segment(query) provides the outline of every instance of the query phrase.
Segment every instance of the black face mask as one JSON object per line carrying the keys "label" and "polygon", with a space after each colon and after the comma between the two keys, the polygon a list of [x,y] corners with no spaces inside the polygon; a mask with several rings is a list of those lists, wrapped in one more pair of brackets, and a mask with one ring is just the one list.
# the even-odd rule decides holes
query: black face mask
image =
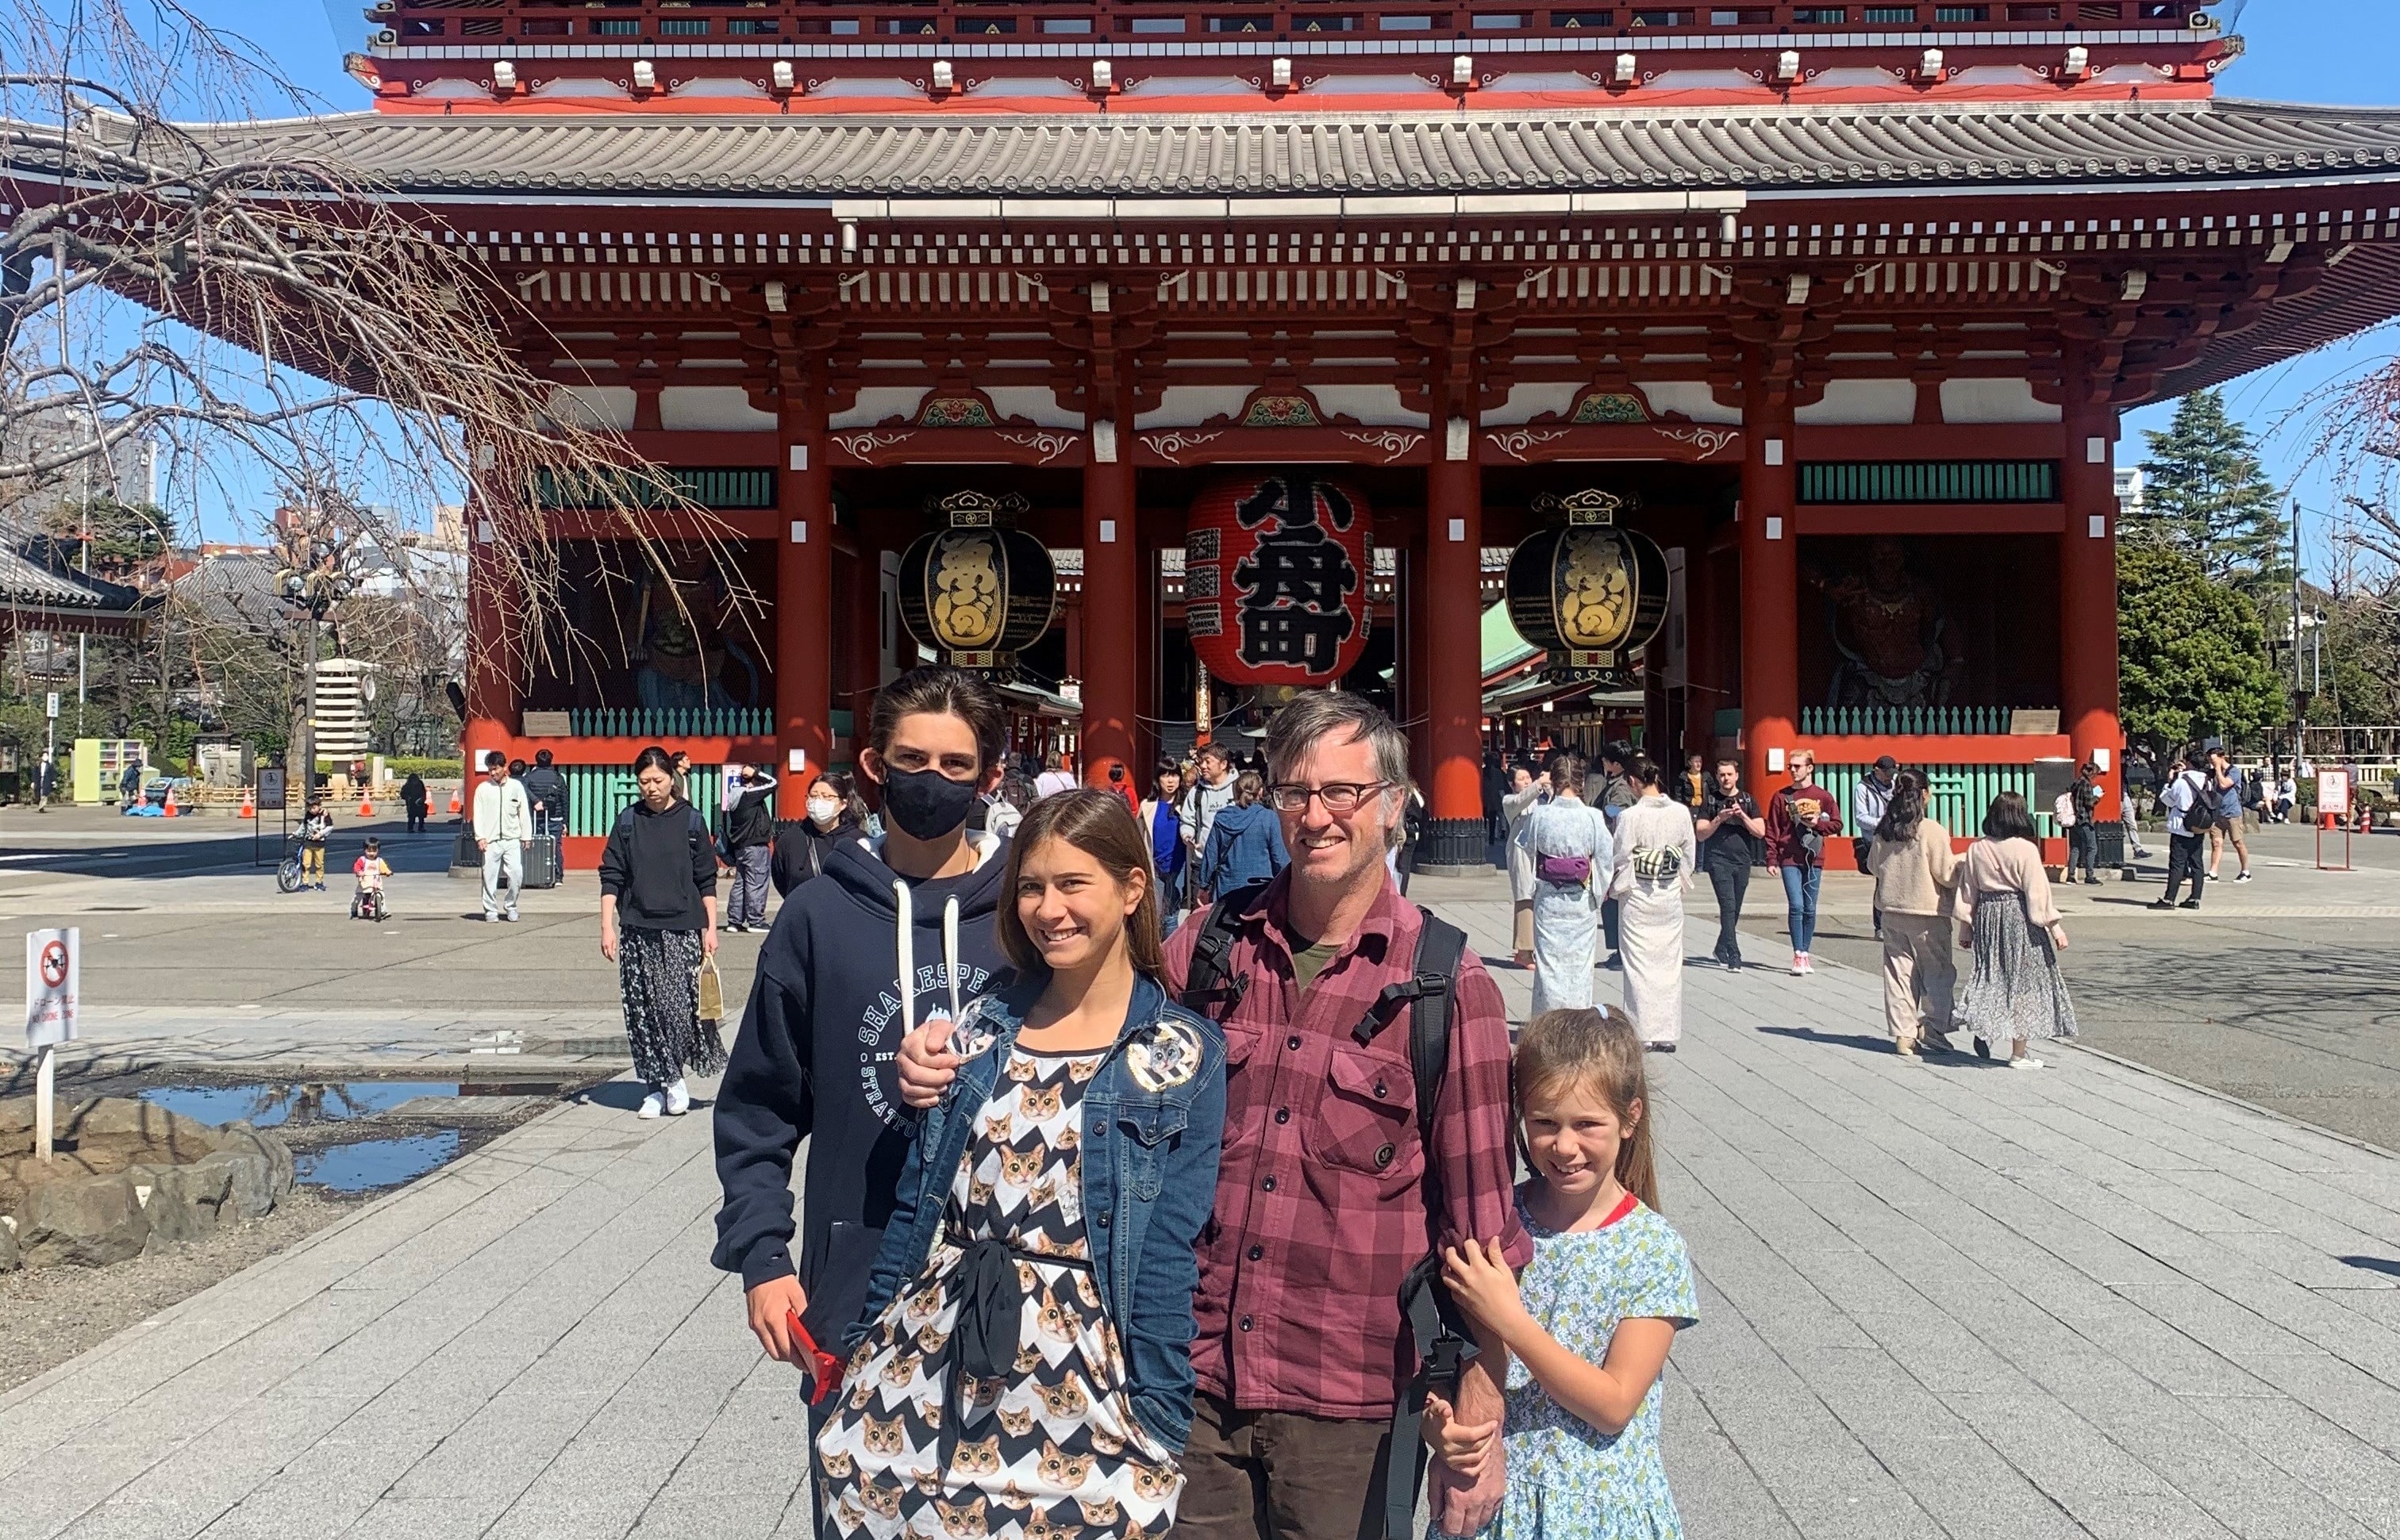
{"label": "black face mask", "polygon": [[934,768],[910,772],[886,769],[884,783],[884,810],[895,825],[914,839],[930,842],[951,835],[965,823],[978,792],[972,783],[954,781]]}

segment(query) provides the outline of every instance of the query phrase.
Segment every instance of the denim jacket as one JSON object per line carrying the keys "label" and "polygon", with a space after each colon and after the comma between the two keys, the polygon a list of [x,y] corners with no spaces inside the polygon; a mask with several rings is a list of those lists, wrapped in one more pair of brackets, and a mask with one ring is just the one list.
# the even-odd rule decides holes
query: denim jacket
{"label": "denim jacket", "polygon": [[[1195,1377],[1190,1357],[1199,1233],[1213,1211],[1225,1113],[1226,1044],[1217,1025],[1172,1003],[1154,981],[1139,977],[1124,1027],[1082,1098],[1082,1192],[1094,1280],[1125,1348],[1133,1410],[1145,1429],[1171,1450],[1180,1451],[1188,1438]],[[923,1271],[944,1227],[951,1190],[1025,1016],[1047,981],[1037,977],[980,1000],[971,1014],[995,1042],[965,1063],[937,1106],[927,1111],[900,1178],[897,1198],[870,1275],[864,1313],[845,1336],[852,1352],[905,1285]],[[1127,1056],[1164,1022],[1188,1029],[1201,1044],[1201,1062],[1188,1080],[1146,1089]]]}

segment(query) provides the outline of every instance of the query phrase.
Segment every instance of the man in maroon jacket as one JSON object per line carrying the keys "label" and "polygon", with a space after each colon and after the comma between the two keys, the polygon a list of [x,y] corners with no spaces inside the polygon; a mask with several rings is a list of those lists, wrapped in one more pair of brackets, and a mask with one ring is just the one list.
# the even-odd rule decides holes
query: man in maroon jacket
{"label": "man in maroon jacket", "polygon": [[1816,926],[1824,840],[1841,832],[1842,823],[1835,797],[1813,782],[1813,752],[1795,748],[1788,758],[1792,782],[1774,796],[1767,810],[1766,859],[1769,869],[1780,872],[1787,895],[1788,920],[1794,953],[1792,971],[1796,976],[1812,973],[1810,947]]}

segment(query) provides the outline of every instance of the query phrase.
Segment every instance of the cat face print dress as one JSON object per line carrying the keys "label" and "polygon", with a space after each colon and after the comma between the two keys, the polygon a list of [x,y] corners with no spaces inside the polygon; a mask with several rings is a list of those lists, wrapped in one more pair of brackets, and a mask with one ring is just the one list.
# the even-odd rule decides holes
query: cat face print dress
{"label": "cat face print dress", "polygon": [[[1103,1056],[1052,1056],[1015,1048],[998,1089],[985,1105],[948,1200],[944,1233],[925,1266],[876,1321],[846,1373],[841,1409],[820,1435],[822,1511],[840,1536],[893,1540],[1147,1540],[1170,1527],[1182,1479],[1171,1454],[1140,1426],[1130,1407],[1125,1356],[1089,1267],[1080,1172],[1081,1102]],[[995,1338],[1004,1355],[1013,1333],[1014,1355],[1002,1372],[985,1379],[960,1370],[961,1336],[990,1356]],[[1013,1320],[989,1320],[991,1300],[1015,1298]]]}

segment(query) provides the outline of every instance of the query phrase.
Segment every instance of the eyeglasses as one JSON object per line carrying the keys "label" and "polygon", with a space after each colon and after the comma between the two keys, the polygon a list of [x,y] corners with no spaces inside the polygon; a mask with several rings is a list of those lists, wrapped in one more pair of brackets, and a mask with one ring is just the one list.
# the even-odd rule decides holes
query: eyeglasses
{"label": "eyeglasses", "polygon": [[1278,784],[1267,789],[1267,801],[1278,811],[1296,812],[1304,811],[1313,797],[1321,800],[1329,812],[1339,815],[1353,812],[1371,795],[1390,788],[1392,782],[1378,781],[1365,784],[1334,783],[1314,788],[1295,784]]}

